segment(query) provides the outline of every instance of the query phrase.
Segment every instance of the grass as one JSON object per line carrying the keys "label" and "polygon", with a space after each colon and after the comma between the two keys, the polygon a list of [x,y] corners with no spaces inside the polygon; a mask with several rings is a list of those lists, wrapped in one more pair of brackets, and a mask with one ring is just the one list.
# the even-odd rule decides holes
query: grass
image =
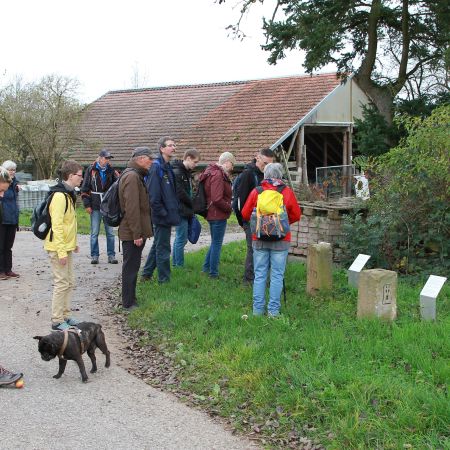
{"label": "grass", "polygon": [[182,390],[193,392],[206,408],[213,407],[221,415],[230,419],[238,429],[252,429],[269,438],[285,438],[291,433],[318,440],[328,449],[355,448],[411,448],[424,449],[450,448],[448,421],[450,410],[448,383],[450,379],[449,350],[449,308],[450,286],[446,284],[438,300],[438,320],[434,324],[420,321],[418,302],[421,286],[400,280],[397,298],[399,317],[394,323],[356,319],[357,291],[348,286],[345,271],[334,272],[333,290],[312,298],[305,294],[306,278],[305,266],[300,263],[289,263],[286,274],[287,302],[281,319],[251,316],[251,289],[240,285],[245,249],[244,243],[234,243],[223,247],[219,280],[210,280],[199,273],[205,250],[186,255],[186,268],[173,271],[170,285],[138,284],[140,308],[130,315],[130,326],[146,330],[153,344],[172,357],[181,369]]}
{"label": "grass", "polygon": [[[78,233],[88,235],[90,234],[90,218],[88,214],[83,207],[77,206],[76,210],[77,212],[78,229]],[[19,226],[24,227],[31,227],[31,218],[33,211],[30,209],[20,210],[19,221]],[[104,228],[102,225],[100,228],[100,234],[105,234]]]}

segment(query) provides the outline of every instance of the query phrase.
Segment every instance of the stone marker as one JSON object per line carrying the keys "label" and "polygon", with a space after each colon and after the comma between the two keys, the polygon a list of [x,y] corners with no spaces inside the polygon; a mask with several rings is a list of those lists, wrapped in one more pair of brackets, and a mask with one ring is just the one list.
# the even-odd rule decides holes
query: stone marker
{"label": "stone marker", "polygon": [[439,293],[447,278],[445,277],[430,275],[427,281],[420,294],[420,304],[421,318],[424,320],[436,320],[436,299]]}
{"label": "stone marker", "polygon": [[371,256],[363,254],[359,254],[347,271],[348,275],[348,283],[352,286],[356,288],[358,287],[358,282],[360,273]]}
{"label": "stone marker", "polygon": [[357,317],[362,318],[366,317],[379,318],[390,320],[396,319],[397,313],[396,301],[397,287],[397,272],[380,269],[363,270],[359,275],[358,294]]}
{"label": "stone marker", "polygon": [[324,289],[331,289],[332,285],[332,247],[330,243],[320,242],[317,244],[311,244],[308,246],[307,263],[307,293],[313,295],[318,291]]}

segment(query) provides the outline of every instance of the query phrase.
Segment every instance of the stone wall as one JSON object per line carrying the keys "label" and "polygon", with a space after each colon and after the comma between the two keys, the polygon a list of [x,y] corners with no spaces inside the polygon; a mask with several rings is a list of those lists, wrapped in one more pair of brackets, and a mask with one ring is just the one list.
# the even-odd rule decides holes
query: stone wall
{"label": "stone wall", "polygon": [[343,217],[356,207],[360,208],[360,203],[356,202],[354,198],[343,198],[334,202],[300,202],[302,213],[301,221],[291,225],[291,230],[292,236],[290,253],[294,255],[306,258],[307,254],[308,245],[320,242],[327,242],[331,244],[333,249],[333,261],[340,261],[340,250],[337,244],[342,233],[341,228]]}

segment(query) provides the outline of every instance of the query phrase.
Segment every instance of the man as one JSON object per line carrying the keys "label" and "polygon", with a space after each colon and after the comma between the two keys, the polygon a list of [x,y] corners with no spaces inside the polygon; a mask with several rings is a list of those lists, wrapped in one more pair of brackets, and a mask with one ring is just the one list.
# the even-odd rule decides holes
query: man
{"label": "man", "polygon": [[166,283],[170,281],[170,248],[171,227],[179,224],[180,220],[178,200],[176,191],[175,178],[173,171],[169,163],[173,156],[176,150],[176,145],[172,137],[164,136],[158,142],[159,157],[154,162],[150,170],[147,181],[147,186],[152,216],[152,221],[154,229],[154,241],[143,270],[142,277],[143,282],[152,278],[154,270],[158,268],[158,283]]}
{"label": "man", "polygon": [[[91,264],[98,264],[99,260],[99,252],[98,237],[100,229],[100,224],[103,219],[100,210],[100,206],[103,195],[116,180],[118,175],[109,162],[113,157],[108,150],[104,149],[100,152],[95,162],[87,168],[81,190],[81,195],[85,209],[90,216],[91,229],[90,238],[90,244]],[[106,234],[108,262],[111,264],[117,264],[118,262],[115,256],[115,239],[113,227],[108,226],[104,221],[104,226]]]}
{"label": "man", "polygon": [[136,292],[137,277],[140,266],[142,253],[146,239],[153,235],[150,214],[150,207],[148,199],[148,193],[144,181],[153,162],[153,156],[148,147],[137,147],[133,152],[127,168],[123,173],[119,181],[119,200],[121,209],[124,215],[118,230],[119,237],[122,241],[123,253],[122,282],[122,305],[127,310],[131,310],[137,307]]}
{"label": "man", "polygon": [[182,161],[178,160],[173,161],[172,165],[175,176],[177,194],[179,202],[180,213],[181,219],[180,223],[176,228],[176,234],[173,246],[172,259],[172,265],[175,267],[184,267],[184,248],[188,239],[188,224],[194,213],[192,201],[193,196],[192,181],[192,172],[198,164],[200,157],[200,153],[195,149],[188,149],[184,154]]}
{"label": "man", "polygon": [[244,284],[252,285],[254,278],[253,260],[252,235],[250,228],[250,223],[242,219],[241,212],[250,193],[255,187],[260,185],[264,177],[264,170],[267,164],[272,163],[274,158],[274,152],[269,148],[264,148],[259,150],[252,162],[248,164],[240,176],[239,183],[236,190],[237,199],[233,202],[235,206],[234,210],[239,223],[243,228],[245,232],[247,250],[243,280]]}
{"label": "man", "polygon": [[45,239],[44,246],[49,255],[53,276],[53,282],[52,311],[51,315],[52,329],[64,330],[78,323],[76,319],[70,317],[71,309],[71,300],[74,287],[73,254],[78,252],[77,237],[77,222],[75,205],[76,201],[75,188],[80,186],[83,179],[82,166],[73,160],[63,162],[60,170],[62,180],[49,190],[54,193],[49,208],[49,212],[51,219],[51,229]]}

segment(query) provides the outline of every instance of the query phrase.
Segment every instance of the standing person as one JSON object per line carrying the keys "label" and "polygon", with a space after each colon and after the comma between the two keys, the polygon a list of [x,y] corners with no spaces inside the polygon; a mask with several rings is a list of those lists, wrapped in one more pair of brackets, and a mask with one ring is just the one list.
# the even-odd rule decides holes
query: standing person
{"label": "standing person", "polygon": [[[265,300],[266,280],[270,269],[270,288],[269,292],[268,313],[269,317],[275,317],[279,315],[281,304],[280,300],[283,284],[284,275],[291,238],[291,234],[289,231],[283,240],[271,241],[258,240],[255,234],[252,235],[253,243],[254,271],[255,275],[253,286],[253,315],[258,316],[263,315],[265,311]],[[290,225],[300,220],[301,212],[299,205],[292,190],[282,182],[283,169],[280,163],[271,163],[266,166],[264,173],[264,179],[261,186],[263,190],[277,190],[282,186],[283,203],[287,213]],[[250,221],[251,215],[258,202],[258,193],[255,188],[250,194],[242,210],[242,217],[244,221]]]}
{"label": "standing person", "polygon": [[148,199],[148,193],[144,181],[153,162],[153,156],[148,147],[137,147],[133,152],[127,167],[121,177],[119,183],[119,202],[124,215],[118,229],[119,237],[122,241],[123,251],[122,282],[122,304],[125,309],[131,310],[137,307],[136,292],[137,277],[141,262],[141,256],[146,240],[153,235],[150,214],[150,207]]}
{"label": "standing person", "polygon": [[252,235],[249,222],[242,220],[241,211],[251,191],[256,187],[260,185],[264,177],[264,169],[268,164],[273,162],[274,156],[274,152],[269,148],[264,148],[259,150],[252,162],[248,164],[240,176],[238,185],[235,193],[236,197],[233,201],[234,210],[238,221],[245,233],[247,246],[247,252],[245,262],[245,268],[243,278],[244,284],[252,285],[254,278],[253,260],[252,239]]}
{"label": "standing person", "polygon": [[183,161],[177,160],[173,161],[172,165],[175,177],[177,194],[178,198],[181,218],[180,223],[176,228],[176,234],[173,246],[172,259],[172,265],[175,267],[184,267],[184,248],[188,239],[188,223],[194,214],[192,202],[193,195],[192,184],[192,172],[197,165],[200,159],[200,153],[195,149],[188,149],[184,154]]}
{"label": "standing person", "polygon": [[151,208],[154,237],[154,241],[143,269],[142,280],[146,281],[152,278],[154,270],[157,268],[158,272],[158,283],[166,283],[170,281],[170,255],[171,249],[170,245],[171,227],[180,224],[180,219],[179,208],[175,182],[175,177],[172,168],[169,163],[173,156],[176,150],[176,144],[172,137],[164,136],[158,142],[159,157],[154,162],[150,170],[147,181],[147,187],[149,194],[149,199]]}
{"label": "standing person", "polygon": [[90,216],[91,229],[90,232],[90,244],[91,264],[98,264],[99,260],[99,249],[98,238],[101,221],[103,220],[106,236],[108,263],[113,264],[117,264],[118,262],[115,256],[115,239],[113,227],[108,226],[103,219],[100,210],[100,206],[103,195],[116,180],[118,175],[109,162],[113,157],[108,150],[104,149],[100,152],[95,162],[86,169],[83,183],[81,189],[81,195],[85,209]]}
{"label": "standing person", "polygon": [[11,181],[8,188],[4,193],[0,201],[2,205],[2,219],[0,222],[0,281],[12,277],[19,277],[19,274],[12,271],[12,248],[14,243],[19,221],[19,209],[17,201],[19,190],[18,183],[15,176],[17,166],[13,161],[7,160],[1,166],[7,170]]}
{"label": "standing person", "polygon": [[62,179],[57,185],[50,188],[50,192],[54,192],[49,208],[49,212],[51,219],[51,229],[45,239],[44,246],[49,255],[53,276],[53,282],[52,311],[51,315],[52,329],[64,330],[79,322],[70,316],[71,310],[71,300],[75,283],[73,267],[73,252],[78,253],[77,236],[77,221],[75,205],[76,201],[75,188],[80,186],[83,179],[82,166],[73,160],[63,161],[60,172]]}
{"label": "standing person", "polygon": [[232,197],[232,190],[230,177],[235,163],[235,157],[229,152],[225,152],[220,155],[218,163],[210,164],[200,176],[199,181],[204,183],[205,191],[207,200],[208,210],[206,218],[209,224],[211,237],[211,243],[204,261],[202,272],[209,274],[209,278],[218,278],[219,272],[220,255],[228,219],[232,211],[231,203]]}

